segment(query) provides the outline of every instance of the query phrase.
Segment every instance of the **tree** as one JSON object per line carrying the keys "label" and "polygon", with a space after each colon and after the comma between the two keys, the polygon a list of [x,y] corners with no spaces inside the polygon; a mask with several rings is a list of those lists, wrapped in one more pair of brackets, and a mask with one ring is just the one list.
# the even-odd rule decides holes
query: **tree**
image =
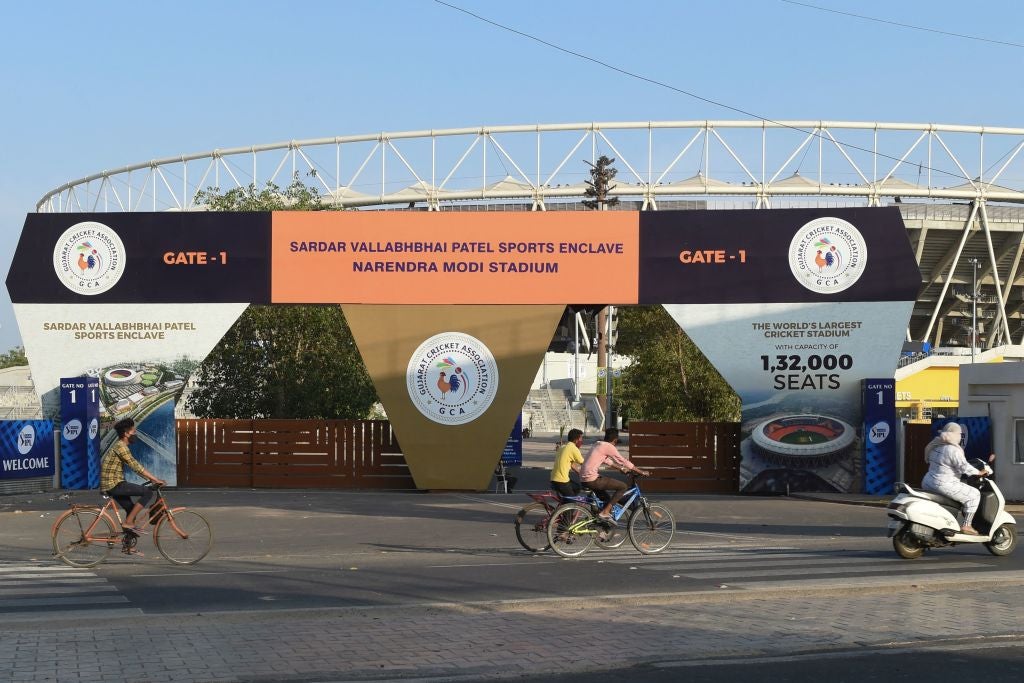
{"label": "tree", "polygon": [[23,366],[28,364],[24,347],[18,346],[0,355],[0,369],[17,366]]}
{"label": "tree", "polygon": [[631,357],[633,363],[624,370],[617,398],[623,413],[631,420],[676,421],[739,421],[741,400],[696,346],[661,306],[621,307],[618,345],[621,353]]}
{"label": "tree", "polygon": [[[206,207],[210,211],[239,211],[326,210],[334,208],[323,204],[318,189],[314,186],[307,186],[300,180],[297,171],[287,188],[283,190],[273,182],[267,181],[266,186],[260,191],[253,182],[245,187],[239,187],[223,192],[218,187],[209,187],[196,193],[195,204]],[[315,171],[311,171],[310,176],[316,177]]]}
{"label": "tree", "polygon": [[[201,417],[243,418],[365,418],[378,398],[339,305],[249,306],[199,367],[196,377],[197,386],[186,400],[189,410]],[[269,181],[262,191],[252,185],[223,192],[212,187],[198,193],[195,202],[216,211],[326,210],[315,187],[307,187],[296,175],[285,191]]]}
{"label": "tree", "polygon": [[584,193],[589,199],[585,199],[582,203],[589,209],[605,210],[608,206],[615,206],[619,204],[619,197],[609,197],[608,193],[617,186],[610,184],[618,172],[612,165],[616,159],[602,155],[597,159],[596,164],[585,160],[590,169],[591,180],[585,181],[587,187]]}
{"label": "tree", "polygon": [[197,386],[186,401],[194,414],[204,417],[256,418],[364,418],[378,398],[339,305],[276,305],[271,306],[250,306],[205,360],[198,371]]}

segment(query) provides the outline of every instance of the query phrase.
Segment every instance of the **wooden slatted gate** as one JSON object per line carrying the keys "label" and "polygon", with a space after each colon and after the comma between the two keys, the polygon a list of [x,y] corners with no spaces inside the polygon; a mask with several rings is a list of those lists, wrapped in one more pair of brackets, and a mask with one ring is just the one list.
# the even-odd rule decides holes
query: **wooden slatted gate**
{"label": "wooden slatted gate", "polygon": [[656,492],[721,493],[736,493],[739,489],[740,457],[740,423],[675,423],[630,421],[629,426],[629,451],[631,461],[641,468],[653,470],[651,478],[642,481],[643,489]]}
{"label": "wooden slatted gate", "polygon": [[902,477],[899,481],[904,481],[914,488],[919,487],[924,476],[928,470],[928,465],[924,459],[924,448],[933,439],[932,430],[932,425],[928,423],[905,423],[904,428],[904,452]]}
{"label": "wooden slatted gate", "polygon": [[389,422],[364,420],[252,420],[184,419],[176,421],[177,435],[178,482],[180,486],[263,488],[328,488],[415,489],[413,481]]}

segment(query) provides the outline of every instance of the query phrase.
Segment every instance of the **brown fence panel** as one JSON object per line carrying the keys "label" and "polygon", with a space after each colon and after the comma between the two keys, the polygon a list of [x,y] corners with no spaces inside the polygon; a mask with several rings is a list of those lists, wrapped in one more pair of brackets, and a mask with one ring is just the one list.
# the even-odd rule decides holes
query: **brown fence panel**
{"label": "brown fence panel", "polygon": [[208,486],[251,487],[253,474],[252,447],[253,420],[231,420],[205,419],[201,420],[176,420],[179,486]]}
{"label": "brown fence panel", "polygon": [[348,423],[347,434],[351,434],[356,486],[360,488],[383,489],[412,489],[416,488],[389,421],[353,421]]}
{"label": "brown fence panel", "polygon": [[413,481],[389,423],[385,421],[303,420],[238,420],[197,419],[177,421],[178,481],[181,486],[207,486],[281,488],[368,488],[415,489]]}
{"label": "brown fence panel", "polygon": [[931,423],[906,423],[904,427],[904,451],[902,480],[913,487],[918,487],[928,470],[928,466],[924,459],[924,448],[932,438]]}
{"label": "brown fence panel", "polygon": [[652,476],[641,484],[644,489],[653,492],[735,493],[739,491],[740,452],[739,423],[675,423],[630,421],[629,450],[631,460],[638,466],[652,471]]}
{"label": "brown fence panel", "polygon": [[254,474],[253,485],[259,488],[347,488],[351,486],[352,472],[338,457],[336,443],[336,422],[324,420],[260,420],[254,422],[253,443]]}

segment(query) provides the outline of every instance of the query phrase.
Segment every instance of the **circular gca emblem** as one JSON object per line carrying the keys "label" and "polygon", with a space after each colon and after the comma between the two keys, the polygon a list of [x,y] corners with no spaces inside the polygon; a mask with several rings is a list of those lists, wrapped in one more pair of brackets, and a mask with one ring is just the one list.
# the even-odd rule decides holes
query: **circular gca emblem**
{"label": "circular gca emblem", "polygon": [[840,218],[824,217],[812,221],[801,227],[792,240],[788,251],[791,270],[798,282],[811,291],[823,294],[831,294],[841,292],[856,283],[863,273],[867,258],[867,250],[865,241],[858,229],[850,223]]}
{"label": "circular gca emblem", "polygon": [[126,257],[124,246],[119,236],[111,228],[101,223],[89,221],[75,224],[66,230],[57,241],[53,255],[54,268],[61,282],[71,291],[84,295],[96,295],[111,289],[121,277]]}
{"label": "circular gca emblem", "polygon": [[462,332],[445,332],[433,336],[423,342],[411,356],[407,370],[407,387],[410,398],[419,411],[432,421],[447,425],[458,425],[470,422],[485,413],[495,397],[499,380],[497,364],[491,352],[480,340]]}

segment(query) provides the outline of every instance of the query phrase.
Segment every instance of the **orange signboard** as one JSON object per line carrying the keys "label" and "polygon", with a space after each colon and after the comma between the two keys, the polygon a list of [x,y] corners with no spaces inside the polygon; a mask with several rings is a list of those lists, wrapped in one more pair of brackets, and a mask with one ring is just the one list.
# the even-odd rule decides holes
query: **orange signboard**
{"label": "orange signboard", "polygon": [[597,302],[624,304],[637,303],[639,271],[639,220],[637,212],[537,213],[351,211],[347,212],[277,212],[272,215],[272,303],[457,304],[561,304],[568,302]]}

